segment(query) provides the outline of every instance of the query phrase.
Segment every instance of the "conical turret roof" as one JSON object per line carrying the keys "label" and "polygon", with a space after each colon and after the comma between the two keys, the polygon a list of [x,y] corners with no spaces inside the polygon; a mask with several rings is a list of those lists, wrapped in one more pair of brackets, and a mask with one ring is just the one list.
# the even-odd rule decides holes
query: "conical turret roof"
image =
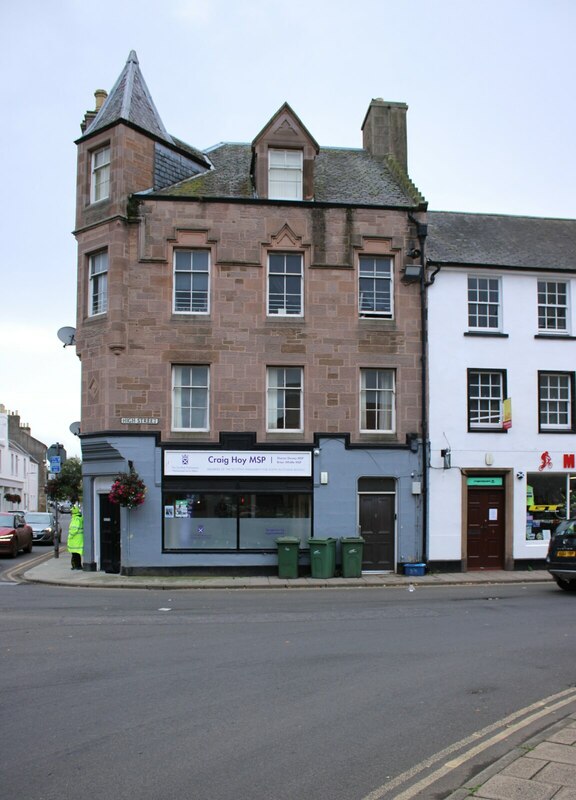
{"label": "conical turret roof", "polygon": [[113,88],[92,122],[83,135],[88,136],[119,121],[128,122],[170,144],[174,144],[173,140],[166,130],[155,106],[147,86],[141,73],[136,52],[132,49],[124,68]]}

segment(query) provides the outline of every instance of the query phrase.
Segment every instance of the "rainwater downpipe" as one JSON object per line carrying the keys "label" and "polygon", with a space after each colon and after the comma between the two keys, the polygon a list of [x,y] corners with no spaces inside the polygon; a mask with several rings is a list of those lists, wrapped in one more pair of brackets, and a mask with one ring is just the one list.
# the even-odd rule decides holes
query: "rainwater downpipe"
{"label": "rainwater downpipe", "polygon": [[427,224],[420,222],[409,211],[408,216],[411,222],[416,226],[416,230],[420,253],[420,302],[421,324],[421,425],[422,449],[422,560],[427,562],[428,544],[428,495],[429,483],[428,402],[428,393],[427,389],[428,377],[428,326],[426,252]]}

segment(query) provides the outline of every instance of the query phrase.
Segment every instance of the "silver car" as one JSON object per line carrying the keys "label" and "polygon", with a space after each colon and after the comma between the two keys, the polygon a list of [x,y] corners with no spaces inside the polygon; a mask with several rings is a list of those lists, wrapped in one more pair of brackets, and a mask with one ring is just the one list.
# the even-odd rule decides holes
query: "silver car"
{"label": "silver car", "polygon": [[[53,544],[56,531],[57,530],[55,516],[50,512],[25,512],[25,519],[27,524],[32,528],[33,534],[33,539],[34,543],[45,544]],[[59,524],[58,529],[59,534],[61,537],[61,527]]]}

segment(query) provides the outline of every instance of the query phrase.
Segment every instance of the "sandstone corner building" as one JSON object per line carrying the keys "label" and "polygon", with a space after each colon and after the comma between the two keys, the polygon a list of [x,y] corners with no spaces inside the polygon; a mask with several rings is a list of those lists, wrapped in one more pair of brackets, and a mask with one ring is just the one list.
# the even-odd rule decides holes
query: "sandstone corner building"
{"label": "sandstone corner building", "polygon": [[[391,571],[425,556],[426,475],[423,456],[426,419],[423,390],[422,281],[410,279],[406,264],[418,265],[425,228],[426,204],[407,174],[406,105],[373,99],[362,123],[362,148],[323,148],[286,102],[266,121],[257,119],[252,143],[222,143],[202,152],[166,131],[147,88],[135,52],[131,54],[111,93],[96,92],[96,110],[86,113],[78,146],[76,238],[78,243],[77,351],[82,363],[82,443],[85,533],[84,568],[129,574],[210,569],[275,570],[278,536],[298,536],[305,569],[309,538],[364,536],[364,570]],[[145,503],[134,510],[111,504],[108,495],[116,473],[135,469],[147,486]]]}

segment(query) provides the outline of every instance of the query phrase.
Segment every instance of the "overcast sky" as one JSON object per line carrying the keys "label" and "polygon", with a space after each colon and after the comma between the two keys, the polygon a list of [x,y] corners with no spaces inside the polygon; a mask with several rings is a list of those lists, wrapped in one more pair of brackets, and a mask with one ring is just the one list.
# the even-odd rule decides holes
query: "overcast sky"
{"label": "overcast sky", "polygon": [[32,426],[32,435],[48,445],[62,441],[71,455],[80,455],[79,440],[68,432],[70,423],[80,419],[80,366],[73,347],[63,348],[55,336],[59,327],[76,324],[76,249],[74,237],[76,146],[84,111],[94,108],[94,90],[112,88],[133,48],[137,53],[140,67],[167,131],[201,150],[221,141],[250,142],[285,100],[289,103],[321,146],[361,147],[361,124],[372,97],[408,103],[408,157],[410,174],[432,209],[575,218],[575,164],[574,39],[576,4],[573,0],[295,0],[100,0],[96,5],[77,0],[0,0],[0,107],[1,225],[0,402]]}

